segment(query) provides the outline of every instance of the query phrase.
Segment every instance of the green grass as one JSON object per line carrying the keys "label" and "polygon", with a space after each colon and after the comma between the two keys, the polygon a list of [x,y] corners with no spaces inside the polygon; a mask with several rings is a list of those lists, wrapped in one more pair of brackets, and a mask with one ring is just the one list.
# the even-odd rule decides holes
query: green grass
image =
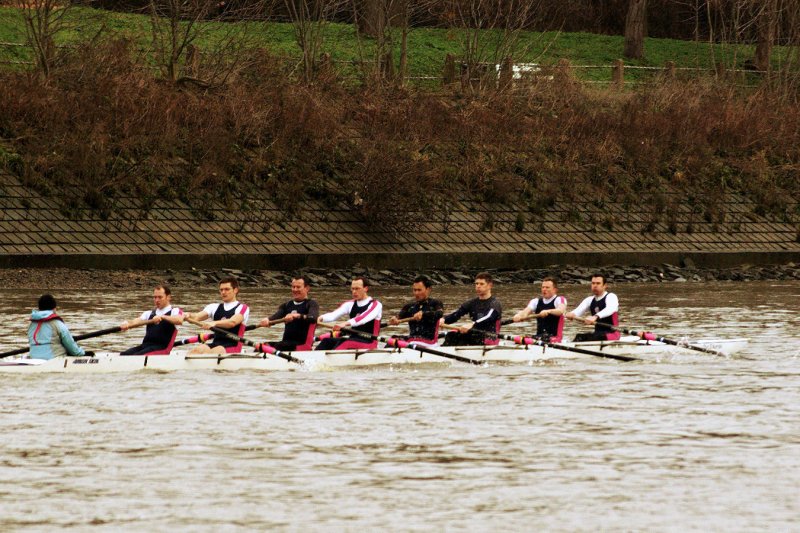
{"label": "green grass", "polygon": [[[547,65],[556,63],[561,59],[567,59],[575,66],[599,65],[608,66],[622,55],[623,37],[583,33],[523,32],[519,36],[514,57],[516,62],[536,62]],[[674,61],[677,67],[712,69],[714,64],[721,61],[728,65],[740,64],[754,53],[751,46],[722,45],[665,39],[646,39],[644,60],[626,62],[626,64],[662,68],[666,61]],[[462,55],[461,44],[465,39],[462,31],[451,29],[416,28],[409,33],[409,77],[441,76],[446,54]],[[72,19],[75,23],[61,38],[60,44],[78,40],[102,28],[108,33],[132,37],[138,41],[142,49],[149,49],[151,32],[148,16],[111,12],[86,8],[73,8]],[[324,50],[332,55],[334,60],[343,62],[374,59],[374,42],[368,39],[358,39],[352,25],[330,24],[326,26]],[[295,42],[293,27],[287,23],[250,23],[245,28],[254,45],[270,50],[275,55],[299,58],[301,54]],[[13,8],[0,7],[0,42],[25,43],[24,25],[20,12]],[[0,61],[19,61],[32,59],[27,48],[0,46]],[[606,81],[611,77],[610,68],[594,69],[575,68],[574,72],[580,79]],[[214,40],[232,27],[229,23],[210,24],[213,30],[198,43],[202,46],[211,46]],[[634,69],[626,72],[626,79],[637,79],[649,77],[653,73]],[[496,30],[483,30],[482,40],[501,39],[501,33]],[[776,46],[774,60],[778,65],[786,55],[786,51]],[[487,59],[496,54],[486,52]],[[244,30],[244,25],[238,24],[238,29]],[[399,43],[399,30],[395,37]],[[399,59],[399,49],[394,51]]]}

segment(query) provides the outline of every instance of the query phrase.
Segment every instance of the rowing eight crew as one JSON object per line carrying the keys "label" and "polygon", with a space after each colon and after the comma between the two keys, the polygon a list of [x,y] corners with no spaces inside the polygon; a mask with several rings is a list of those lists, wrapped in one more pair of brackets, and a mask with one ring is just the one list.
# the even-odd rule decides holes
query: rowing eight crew
{"label": "rowing eight crew", "polygon": [[[318,303],[309,297],[311,282],[307,276],[299,275],[291,280],[292,299],[280,305],[276,313],[260,321],[259,327],[269,327],[278,321],[286,324],[282,340],[268,343],[280,351],[311,350],[317,325],[348,317],[332,325],[338,336],[324,336],[316,346],[317,350],[370,349],[377,347],[377,336],[381,326],[382,304],[368,295],[370,284],[366,277],[353,278],[350,288],[352,298],[327,314],[320,315]],[[398,314],[389,320],[389,325],[409,322],[409,341],[436,346],[440,327],[454,323],[466,315],[472,320],[471,325],[456,327],[445,336],[443,346],[497,344],[502,320],[502,305],[492,293],[493,281],[490,273],[482,272],[475,277],[475,297],[465,302],[454,312],[444,316],[442,302],[431,297],[432,283],[426,276],[417,276],[412,285],[413,301],[405,305]],[[203,329],[220,328],[242,338],[251,311],[247,305],[238,301],[239,285],[235,277],[226,277],[219,281],[220,302],[209,304],[202,311],[185,315],[181,309],[172,307],[170,288],[164,284],[156,286],[153,293],[154,309],[144,312],[135,320],[119,325],[122,330],[146,324],[145,336],[141,344],[125,351],[121,355],[159,355],[171,353],[179,327],[185,319],[202,322]],[[551,342],[561,342],[565,320],[580,317],[588,311],[591,315],[583,322],[595,325],[594,332],[577,334],[575,341],[619,339],[619,333],[603,326],[618,326],[618,296],[607,291],[605,275],[596,274],[591,277],[591,294],[572,312],[566,312],[567,299],[558,295],[557,280],[549,277],[543,279],[540,298],[531,299],[527,307],[513,316],[514,323],[536,317],[537,324],[536,337]],[[32,358],[49,359],[58,356],[84,354],[55,310],[55,298],[44,294],[32,314],[28,335]],[[210,344],[199,343],[190,353],[236,353],[242,350],[242,343],[216,334]],[[342,332],[342,328],[363,332],[364,336]],[[208,334],[198,340],[208,340]]]}

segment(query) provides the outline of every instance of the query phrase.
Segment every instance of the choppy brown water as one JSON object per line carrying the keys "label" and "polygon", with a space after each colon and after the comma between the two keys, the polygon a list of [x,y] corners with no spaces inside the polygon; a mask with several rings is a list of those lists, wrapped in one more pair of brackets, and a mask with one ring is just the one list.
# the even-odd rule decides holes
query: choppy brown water
{"label": "choppy brown water", "polygon": [[[536,366],[375,369],[312,373],[194,372],[87,375],[0,375],[0,528],[134,530],[369,529],[424,530],[544,529],[551,530],[796,530],[800,507],[800,341],[800,284],[794,283],[617,285],[626,326],[645,326],[664,334],[698,337],[752,337],[750,348],[735,360],[709,357],[645,364],[579,360]],[[68,325],[77,333],[110,327],[150,306],[149,293],[77,291],[57,294]],[[24,345],[22,325],[37,294],[5,290],[2,308],[7,328],[0,340],[0,351]],[[271,312],[287,292],[244,290],[241,298],[253,307],[251,322]],[[508,312],[521,308],[538,288],[519,286],[496,289]],[[119,349],[135,343],[142,331],[85,341],[86,348]],[[176,295],[175,302],[195,311],[217,296],[210,290]],[[406,289],[374,288],[388,310],[396,310],[407,297]],[[450,308],[471,295],[469,287],[439,289],[438,294]],[[325,311],[347,296],[347,291],[321,290],[315,293]],[[589,291],[572,285],[562,291],[574,305]]]}

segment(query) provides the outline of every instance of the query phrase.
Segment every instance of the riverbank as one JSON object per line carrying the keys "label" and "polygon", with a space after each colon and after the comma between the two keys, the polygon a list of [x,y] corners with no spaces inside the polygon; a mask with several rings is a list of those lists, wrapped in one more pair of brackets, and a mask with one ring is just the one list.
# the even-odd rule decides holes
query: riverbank
{"label": "riverbank", "polygon": [[[288,286],[293,273],[265,270],[209,269],[175,270],[107,270],[85,269],[35,269],[0,269],[0,283],[8,289],[96,289],[100,290],[145,288],[164,282],[178,288],[206,287],[215,284],[223,277],[232,275],[238,278],[243,287],[270,288]],[[657,266],[611,266],[598,269],[579,266],[554,266],[537,269],[486,269],[494,276],[496,284],[517,283],[523,284],[539,282],[545,276],[555,277],[562,285],[586,283],[595,271],[603,272],[611,283],[670,283],[716,281],[761,281],[800,280],[800,265],[796,263],[777,265],[744,266],[724,269],[697,268],[689,262],[684,266],[665,264]],[[354,275],[366,275],[375,286],[403,286],[411,284],[418,272],[409,270],[379,270],[356,267],[352,269],[307,269],[302,272],[310,277],[315,286],[345,286]],[[428,270],[424,272],[438,285],[462,285],[471,283],[478,269],[458,270]]]}

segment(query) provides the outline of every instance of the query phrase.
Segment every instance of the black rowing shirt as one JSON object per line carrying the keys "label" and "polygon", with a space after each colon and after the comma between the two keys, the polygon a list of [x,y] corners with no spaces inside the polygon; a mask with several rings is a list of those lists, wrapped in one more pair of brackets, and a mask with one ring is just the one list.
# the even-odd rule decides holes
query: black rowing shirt
{"label": "black rowing shirt", "polygon": [[[562,338],[564,322],[565,317],[563,315],[551,315],[537,318],[537,330],[536,335],[540,338],[548,337],[551,342],[560,342]],[[534,298],[527,307],[537,314],[545,310],[551,310],[555,309],[559,306],[566,306],[568,301],[562,296],[555,295],[548,301],[543,298]]]}
{"label": "black rowing shirt", "polygon": [[269,321],[274,321],[279,320],[294,312],[305,316],[305,318],[299,318],[285,324],[285,326],[282,342],[302,345],[306,343],[309,333],[309,327],[315,324],[319,315],[319,305],[314,299],[307,299],[299,302],[292,300],[286,302],[280,305],[276,313],[269,317]]}
{"label": "black rowing shirt", "polygon": [[[142,345],[159,347],[163,349],[169,346],[174,340],[176,333],[176,326],[167,320],[163,320],[157,324],[147,324]],[[146,320],[150,320],[154,318],[158,315],[167,316],[181,314],[179,309],[176,310],[171,307],[169,307],[160,313],[155,309],[148,313]]]}
{"label": "black rowing shirt", "polygon": [[441,301],[429,298],[420,302],[416,301],[406,304],[401,310],[397,317],[401,319],[408,318],[421,311],[423,312],[422,320],[409,322],[409,330],[410,340],[421,340],[436,343],[438,339],[439,320],[443,315],[443,305]]}
{"label": "black rowing shirt", "polygon": [[445,324],[451,324],[455,322],[464,315],[468,315],[474,324],[472,329],[482,331],[495,333],[499,332],[502,315],[502,307],[500,302],[494,295],[489,298],[482,300],[477,297],[464,303],[455,311],[445,317]]}

